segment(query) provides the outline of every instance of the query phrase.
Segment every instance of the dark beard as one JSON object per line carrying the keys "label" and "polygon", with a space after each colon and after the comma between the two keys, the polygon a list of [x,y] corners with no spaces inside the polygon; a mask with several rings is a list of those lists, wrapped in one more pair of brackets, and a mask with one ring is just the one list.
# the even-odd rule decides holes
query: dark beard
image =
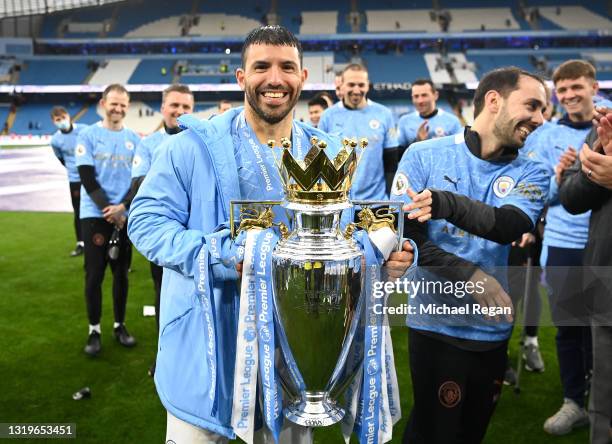
{"label": "dark beard", "polygon": [[257,92],[254,97],[249,93],[245,91],[247,101],[258,117],[268,124],[273,125],[277,124],[283,120],[289,113],[293,111],[299,95],[296,95],[294,99],[289,103],[286,111],[278,115],[274,115],[267,113],[261,109],[257,101]]}
{"label": "dark beard", "polygon": [[521,142],[516,142],[513,137],[517,127],[526,122],[520,122],[515,125],[509,118],[507,110],[504,107],[501,112],[498,120],[505,121],[503,126],[496,124],[493,129],[493,133],[501,143],[502,147],[514,148],[519,149],[525,145]]}
{"label": "dark beard", "polygon": [[[520,142],[517,143],[513,138],[514,128],[516,127],[502,129],[496,126],[493,130],[493,133],[501,143],[502,147],[514,148],[518,149],[523,147],[524,143]],[[508,130],[509,134],[506,134],[506,130]]]}

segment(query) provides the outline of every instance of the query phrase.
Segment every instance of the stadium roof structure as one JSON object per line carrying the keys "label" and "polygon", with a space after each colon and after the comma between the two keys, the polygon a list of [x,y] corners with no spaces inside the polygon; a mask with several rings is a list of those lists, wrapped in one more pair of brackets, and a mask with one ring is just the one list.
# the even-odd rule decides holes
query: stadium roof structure
{"label": "stadium roof structure", "polygon": [[52,13],[54,12],[77,8],[100,6],[113,3],[117,3],[126,0],[0,0],[0,18]]}

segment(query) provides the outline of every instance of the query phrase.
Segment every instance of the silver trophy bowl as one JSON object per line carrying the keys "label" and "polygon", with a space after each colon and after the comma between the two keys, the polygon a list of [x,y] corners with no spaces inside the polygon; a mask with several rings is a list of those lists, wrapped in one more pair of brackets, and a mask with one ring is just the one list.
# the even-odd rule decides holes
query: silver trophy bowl
{"label": "silver trophy bowl", "polygon": [[318,205],[290,202],[285,206],[294,212],[294,224],[289,236],[279,241],[272,256],[274,295],[281,353],[276,358],[282,385],[290,398],[284,409],[286,419],[303,426],[329,426],[341,420],[345,413],[338,403],[337,398],[353,379],[362,359],[352,348],[354,333],[359,319],[361,290],[363,282],[362,263],[363,254],[351,239],[347,239],[340,229],[340,218],[342,210],[350,208],[351,204],[347,202],[328,205]]}

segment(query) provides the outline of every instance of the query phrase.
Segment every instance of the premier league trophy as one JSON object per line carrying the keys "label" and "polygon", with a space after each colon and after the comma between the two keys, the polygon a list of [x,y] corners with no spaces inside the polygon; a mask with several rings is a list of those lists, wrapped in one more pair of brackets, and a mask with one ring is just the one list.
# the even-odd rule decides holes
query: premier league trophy
{"label": "premier league trophy", "polygon": [[[352,179],[358,163],[357,148],[366,149],[367,140],[343,140],[343,146],[332,160],[326,155],[326,142],[312,138],[310,149],[304,160],[296,160],[291,153],[291,142],[286,139],[281,140],[282,152],[277,158],[277,165],[285,187],[285,202],[233,201],[231,215],[234,220],[234,205],[241,204],[238,232],[254,228],[279,227],[280,238],[272,254],[272,278],[275,325],[278,350],[275,357],[275,366],[286,396],[283,412],[287,419],[302,426],[329,426],[341,420],[346,412],[339,404],[338,399],[354,378],[363,361],[363,344],[357,344],[358,330],[365,325],[363,292],[365,269],[364,254],[353,238],[354,231],[360,228],[370,233],[381,230],[391,234],[393,244],[397,246],[397,236],[394,228],[394,216],[389,209],[389,203],[375,211],[362,203],[358,223],[349,223],[343,231],[340,224],[343,211],[351,210],[353,206],[348,197]],[[285,223],[273,223],[274,215],[271,209],[274,204],[280,204],[293,215],[290,230]],[[270,140],[269,147],[273,148],[274,142]]]}

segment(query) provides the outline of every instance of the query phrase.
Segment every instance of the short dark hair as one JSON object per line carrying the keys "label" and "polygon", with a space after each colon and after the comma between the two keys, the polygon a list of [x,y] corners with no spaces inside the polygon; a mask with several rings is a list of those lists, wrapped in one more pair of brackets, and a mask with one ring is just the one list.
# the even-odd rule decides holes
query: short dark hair
{"label": "short dark hair", "polygon": [[478,116],[484,108],[484,101],[486,93],[492,90],[497,91],[503,98],[507,98],[510,93],[518,89],[518,86],[521,76],[531,77],[539,82],[545,87],[543,79],[539,76],[517,67],[513,66],[499,68],[489,72],[480,80],[474,96],[474,117]]}
{"label": "short dark hair", "polygon": [[412,82],[412,86],[416,86],[429,85],[431,88],[432,92],[436,93],[436,89],[433,82],[432,81],[428,79],[420,78],[421,79],[416,79],[416,80]]}
{"label": "short dark hair", "polygon": [[172,92],[178,92],[178,93],[191,95],[193,98],[193,93],[187,85],[179,84],[173,84],[163,90],[162,95],[162,103],[164,103],[168,94]]}
{"label": "short dark hair", "polygon": [[333,104],[334,99],[332,95],[329,91],[321,91],[314,96],[317,97],[328,97]]}
{"label": "short dark hair", "polygon": [[322,97],[318,95],[308,101],[308,107],[317,105],[321,106],[324,110],[328,108],[328,102]]}
{"label": "short dark hair", "polygon": [[596,70],[592,64],[586,61],[575,59],[573,60],[569,60],[561,64],[554,70],[552,78],[554,84],[561,80],[572,79],[577,79],[583,76],[592,80],[596,80]]}
{"label": "short dark hair", "polygon": [[368,74],[368,70],[367,69],[363,64],[355,63],[350,63],[343,69],[341,75],[344,82],[344,74],[349,71],[362,71]]}
{"label": "short dark hair", "polygon": [[51,118],[57,117],[61,116],[65,114],[69,116],[70,117],[68,112],[64,107],[60,106],[55,106],[51,109],[50,114]]}
{"label": "short dark hair", "polygon": [[123,85],[119,84],[109,84],[105,89],[102,94],[102,98],[105,99],[111,91],[114,91],[127,94],[129,100],[130,95],[126,88]]}
{"label": "short dark hair", "polygon": [[241,61],[243,70],[246,66],[246,61],[247,51],[250,46],[256,44],[279,46],[287,46],[297,48],[299,56],[300,66],[302,66],[303,58],[303,50],[301,44],[294,34],[284,27],[279,25],[268,25],[266,26],[262,26],[251,31],[247,36],[243,44],[241,55]]}

